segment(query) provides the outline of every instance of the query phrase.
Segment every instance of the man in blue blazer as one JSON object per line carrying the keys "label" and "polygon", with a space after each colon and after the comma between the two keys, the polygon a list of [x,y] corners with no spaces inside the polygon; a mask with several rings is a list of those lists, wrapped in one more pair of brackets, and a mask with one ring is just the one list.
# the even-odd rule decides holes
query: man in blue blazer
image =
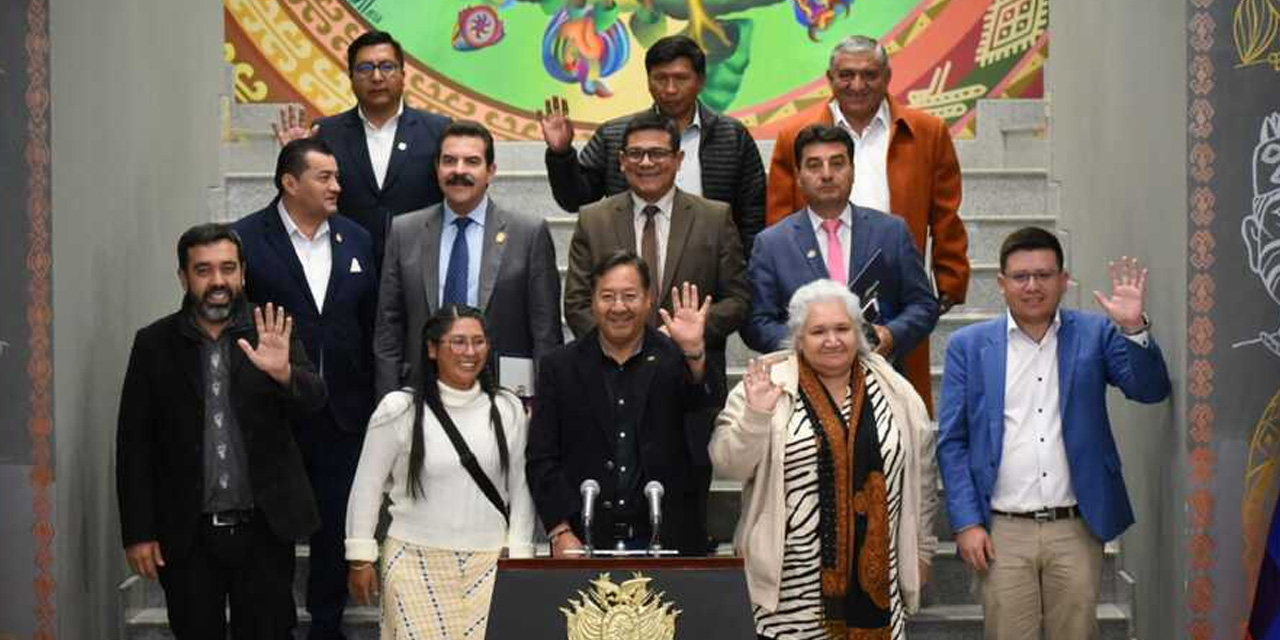
{"label": "man in blue blazer", "polygon": [[307,603],[313,619],[309,638],[340,638],[339,627],[347,595],[344,553],[344,526],[347,498],[357,465],[364,431],[374,406],[373,318],[376,307],[377,283],[371,239],[362,227],[337,213],[339,196],[338,165],[326,144],[318,138],[303,138],[286,144],[279,154],[275,176],[279,196],[265,208],[238,221],[233,227],[241,238],[246,265],[246,293],[255,304],[273,303],[294,317],[294,326],[309,360],[315,364],[328,390],[328,404],[294,424],[321,515],[321,528],[312,535]]}
{"label": "man in blue blazer", "polygon": [[338,209],[365,228],[372,239],[379,268],[392,216],[425,208],[442,200],[435,173],[436,159],[443,130],[450,122],[449,118],[412,108],[404,103],[404,55],[402,47],[389,33],[371,30],[353,40],[347,50],[348,72],[358,105],[340,114],[320,119],[308,130],[301,125],[302,113],[289,108],[284,109],[276,133],[282,143],[309,135],[317,136],[329,145],[339,162],[341,191]]}
{"label": "man in blue blazer", "polygon": [[938,458],[959,554],[979,575],[987,638],[1040,638],[1042,626],[1048,640],[1098,638],[1096,611],[1104,543],[1120,534],[1134,521],[1107,412],[1106,389],[1116,385],[1128,398],[1145,403],[1160,402],[1170,394],[1170,380],[1160,351],[1148,331],[1150,324],[1142,308],[1147,273],[1128,257],[1111,265],[1112,295],[1093,294],[1107,315],[1058,308],[1070,278],[1063,269],[1062,248],[1053,233],[1034,227],[1013,232],[1002,244],[998,282],[1008,306],[1007,315],[959,330],[948,343],[941,404]]}
{"label": "man in blue blazer", "polygon": [[882,324],[875,324],[879,352],[895,360],[906,354],[935,327],[940,309],[909,230],[902,219],[876,210],[852,205],[849,200],[853,182],[853,143],[848,133],[838,127],[818,124],[803,129],[794,141],[799,182],[808,205],[757,235],[747,273],[752,286],[752,313],[741,333],[748,347],[766,353],[779,349],[792,332],[787,329],[789,299],[796,290],[815,279],[830,278],[850,285],[856,277],[858,286],[878,282],[875,295]]}

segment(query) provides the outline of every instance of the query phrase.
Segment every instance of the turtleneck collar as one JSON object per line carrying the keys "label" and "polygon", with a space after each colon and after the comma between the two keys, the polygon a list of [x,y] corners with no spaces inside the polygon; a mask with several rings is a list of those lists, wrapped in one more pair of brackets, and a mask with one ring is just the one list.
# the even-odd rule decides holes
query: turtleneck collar
{"label": "turtleneck collar", "polygon": [[463,390],[456,389],[448,385],[441,381],[438,386],[443,404],[450,407],[464,407],[476,401],[483,393],[482,389],[478,381],[474,383],[469,389]]}

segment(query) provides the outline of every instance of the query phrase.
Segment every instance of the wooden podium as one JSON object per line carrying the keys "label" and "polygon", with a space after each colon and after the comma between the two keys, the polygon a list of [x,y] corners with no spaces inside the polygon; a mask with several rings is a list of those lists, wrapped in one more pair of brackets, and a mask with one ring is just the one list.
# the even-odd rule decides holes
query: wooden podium
{"label": "wooden podium", "polygon": [[753,640],[756,636],[741,558],[624,557],[611,558],[574,559],[500,559],[486,635],[487,640],[672,640]]}

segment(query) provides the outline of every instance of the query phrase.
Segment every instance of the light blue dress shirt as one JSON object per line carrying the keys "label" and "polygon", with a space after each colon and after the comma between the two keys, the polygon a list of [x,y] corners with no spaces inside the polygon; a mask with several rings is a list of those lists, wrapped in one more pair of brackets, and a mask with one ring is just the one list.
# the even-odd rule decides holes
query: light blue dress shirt
{"label": "light blue dress shirt", "polygon": [[[483,245],[485,218],[489,202],[486,194],[471,213],[467,215],[474,223],[467,225],[465,239],[468,247],[467,304],[474,307],[478,306],[479,284]],[[452,210],[446,200],[443,204],[444,216],[438,267],[441,278],[439,283],[437,305],[442,305],[445,288],[444,278],[447,273],[450,258],[458,227],[453,223],[459,216]]]}

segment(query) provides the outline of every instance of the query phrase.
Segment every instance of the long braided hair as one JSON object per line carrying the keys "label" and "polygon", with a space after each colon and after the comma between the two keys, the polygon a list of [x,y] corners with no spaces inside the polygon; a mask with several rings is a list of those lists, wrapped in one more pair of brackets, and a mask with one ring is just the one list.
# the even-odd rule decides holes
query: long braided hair
{"label": "long braided hair", "polygon": [[[438,384],[439,377],[437,361],[429,356],[429,345],[435,345],[437,351],[448,347],[442,343],[442,339],[452,328],[456,321],[465,318],[475,319],[479,323],[487,339],[488,333],[482,312],[474,307],[450,304],[441,308],[427,320],[423,330],[421,359],[422,369],[418,385],[413,391],[414,418],[409,463],[410,496],[416,498],[422,495],[421,475],[425,455],[423,438],[424,422],[423,406],[428,407],[439,422],[450,420],[442,400]],[[498,446],[501,468],[505,477],[509,468],[509,452],[501,415],[496,403],[496,395],[500,390],[495,378],[492,356],[486,362],[479,376],[479,382],[483,391],[488,395],[490,404],[490,420]]]}

